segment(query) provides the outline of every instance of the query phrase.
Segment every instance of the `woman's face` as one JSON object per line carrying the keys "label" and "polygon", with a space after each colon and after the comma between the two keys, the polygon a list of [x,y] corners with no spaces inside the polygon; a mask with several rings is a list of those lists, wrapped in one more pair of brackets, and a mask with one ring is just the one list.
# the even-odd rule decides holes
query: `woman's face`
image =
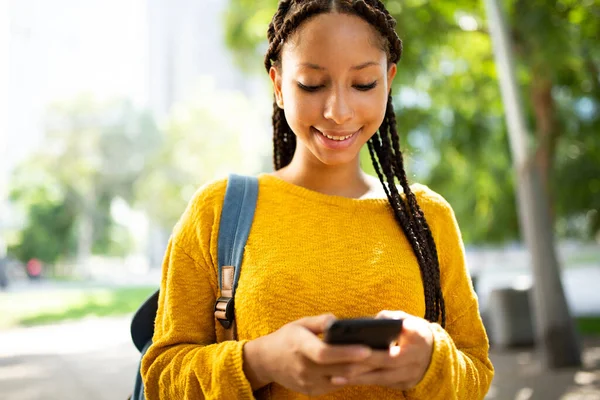
{"label": "woman's face", "polygon": [[306,22],[283,46],[281,57],[281,68],[271,68],[270,75],[273,82],[278,106],[283,108],[288,123],[298,139],[295,157],[306,157],[326,165],[340,165],[356,161],[361,148],[378,129],[384,118],[390,86],[396,73],[395,63],[388,68],[386,52],[382,49],[380,35],[371,25],[359,17],[346,14],[329,13],[321,14]]}

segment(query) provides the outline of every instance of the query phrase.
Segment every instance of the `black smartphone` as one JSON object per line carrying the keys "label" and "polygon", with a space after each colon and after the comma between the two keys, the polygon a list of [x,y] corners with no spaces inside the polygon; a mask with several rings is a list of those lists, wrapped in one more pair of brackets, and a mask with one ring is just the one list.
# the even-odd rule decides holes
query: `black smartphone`
{"label": "black smartphone", "polygon": [[328,325],[324,333],[324,341],[329,344],[340,345],[345,345],[356,344],[365,345],[373,349],[382,350],[387,350],[392,343],[398,340],[402,330],[402,319],[386,319],[360,318],[358,319],[341,319],[335,320]]}

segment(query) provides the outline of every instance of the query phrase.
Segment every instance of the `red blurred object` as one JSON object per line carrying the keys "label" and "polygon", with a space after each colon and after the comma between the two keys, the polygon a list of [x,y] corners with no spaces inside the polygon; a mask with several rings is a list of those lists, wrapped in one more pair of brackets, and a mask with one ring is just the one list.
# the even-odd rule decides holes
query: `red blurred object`
{"label": "red blurred object", "polygon": [[39,259],[33,258],[27,262],[26,268],[27,270],[27,274],[32,278],[37,278],[41,276],[42,270],[42,263]]}

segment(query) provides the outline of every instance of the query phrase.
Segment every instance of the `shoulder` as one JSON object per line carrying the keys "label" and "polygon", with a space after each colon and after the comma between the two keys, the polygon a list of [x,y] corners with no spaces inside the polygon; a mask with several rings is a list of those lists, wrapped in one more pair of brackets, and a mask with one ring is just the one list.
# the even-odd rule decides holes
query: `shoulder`
{"label": "shoulder", "polygon": [[445,219],[449,217],[454,218],[454,212],[449,202],[440,194],[423,184],[419,183],[411,184],[411,189],[417,200],[418,205],[429,219]]}
{"label": "shoulder", "polygon": [[198,188],[192,197],[188,205],[192,210],[196,210],[207,207],[220,206],[224,198],[228,182],[228,178],[220,178],[209,181]]}
{"label": "shoulder", "polygon": [[450,207],[450,205],[446,199],[440,194],[430,188],[426,185],[419,183],[415,183],[410,186],[411,190],[416,197],[418,202],[433,206],[436,206],[444,208],[446,207]]}
{"label": "shoulder", "polygon": [[177,236],[201,226],[205,227],[210,226],[218,220],[226,190],[228,178],[220,178],[208,182],[199,187],[189,201],[186,208],[174,229],[174,234]]}

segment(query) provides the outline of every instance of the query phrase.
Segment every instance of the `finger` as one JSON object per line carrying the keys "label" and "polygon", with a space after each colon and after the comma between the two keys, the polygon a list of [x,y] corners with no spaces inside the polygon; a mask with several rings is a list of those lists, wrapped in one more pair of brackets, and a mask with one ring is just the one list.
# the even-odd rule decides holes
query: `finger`
{"label": "finger", "polygon": [[315,364],[326,365],[356,362],[361,361],[370,356],[372,352],[369,347],[358,345],[330,345],[325,343],[312,332],[299,324],[297,324],[291,333],[297,346],[299,353]]}
{"label": "finger", "polygon": [[347,369],[343,369],[331,375],[331,383],[336,386],[343,386],[348,384],[352,378],[371,372],[375,371],[375,369],[369,365],[364,364],[360,365]]}
{"label": "finger", "polygon": [[350,377],[359,375],[375,370],[371,365],[360,363],[346,363],[326,365],[317,365],[315,371],[320,374],[324,376],[333,377],[337,376]]}
{"label": "finger", "polygon": [[305,360],[305,371],[301,375],[300,379],[296,383],[299,385],[295,388],[300,392],[312,396],[316,396],[334,391],[340,389],[340,386],[334,385],[331,381],[332,374],[348,371],[349,364],[340,364],[328,366],[319,365],[309,360]]}
{"label": "finger", "polygon": [[401,311],[400,311],[381,310],[376,316],[377,319],[403,319],[409,317],[410,315],[405,312]]}
{"label": "finger", "polygon": [[345,384],[354,385],[369,385],[392,386],[399,388],[403,388],[407,387],[407,383],[402,381],[402,376],[403,374],[401,369],[379,369],[381,370],[376,370],[352,377],[348,378]]}
{"label": "finger", "polygon": [[390,346],[389,353],[390,357],[394,359],[399,357],[401,353],[401,347],[398,345],[392,345],[394,346]]}
{"label": "finger", "polygon": [[403,319],[403,329],[399,339],[398,344],[403,348],[410,348],[416,346],[421,346],[424,344],[432,343],[433,339],[433,333],[428,322],[416,317],[411,317]]}
{"label": "finger", "polygon": [[366,346],[354,345],[329,345],[318,339],[314,340],[306,340],[301,342],[300,350],[308,359],[318,364],[327,365],[356,362],[361,361],[371,356],[372,350]]}
{"label": "finger", "polygon": [[324,394],[340,389],[340,387],[333,384],[330,378],[326,376],[322,375],[318,376],[314,373],[311,377],[301,381],[294,389],[299,392],[311,396],[316,396]]}
{"label": "finger", "polygon": [[323,333],[326,328],[330,323],[337,318],[332,314],[323,314],[318,316],[306,317],[293,322],[295,324],[300,325],[312,332],[312,333],[317,334]]}
{"label": "finger", "polygon": [[384,369],[397,368],[405,364],[412,362],[411,348],[404,348],[401,346],[394,345],[387,351],[374,351],[370,356],[362,362],[376,369]]}
{"label": "finger", "polygon": [[394,345],[403,345],[402,338],[411,334],[415,330],[414,323],[417,318],[403,311],[398,311],[382,310],[377,314],[376,319],[391,319],[402,320],[402,329]]}

